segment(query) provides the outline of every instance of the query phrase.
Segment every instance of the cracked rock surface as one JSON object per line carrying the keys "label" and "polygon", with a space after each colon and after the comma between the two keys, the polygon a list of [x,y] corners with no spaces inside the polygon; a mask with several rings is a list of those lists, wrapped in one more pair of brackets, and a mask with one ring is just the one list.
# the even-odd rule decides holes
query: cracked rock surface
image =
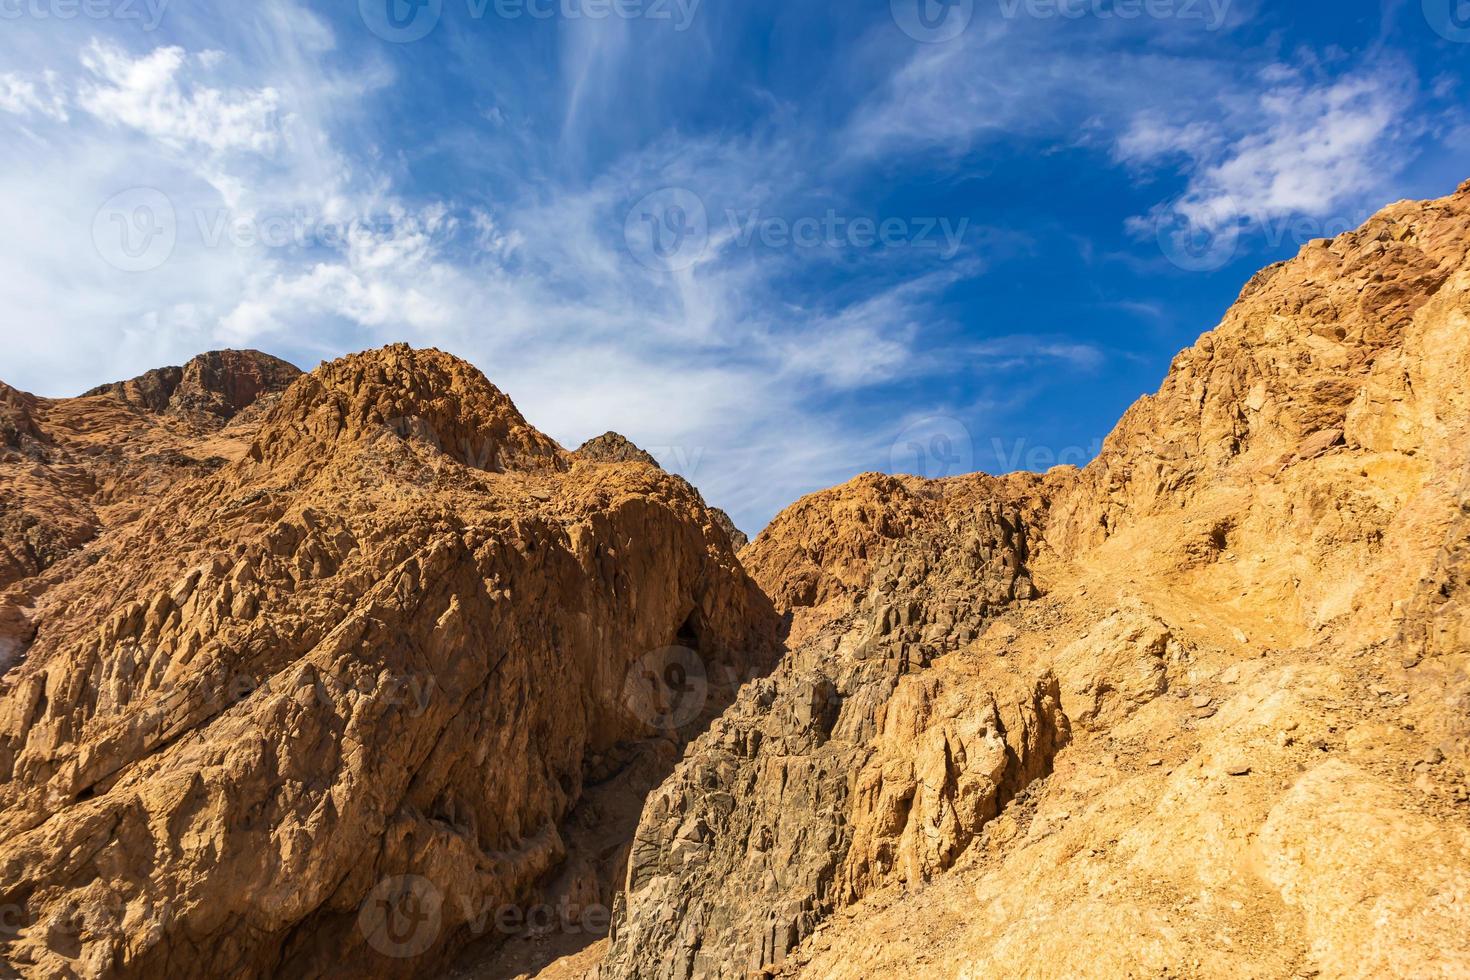
{"label": "cracked rock surface", "polygon": [[[1218,327],[1177,357],[1158,392],[1132,406],[1088,467],[938,480],[869,474],[795,502],[750,544],[693,487],[613,432],[569,453],[535,429],[477,370],[447,355],[399,346],[345,358],[299,377],[256,354],[214,355],[70,400],[0,389],[0,959],[13,976],[421,977],[634,980],[1052,977],[1417,977],[1470,975],[1470,183],[1448,199],[1393,204],[1358,228],[1254,276]],[[611,929],[497,933],[496,910],[557,902],[606,912]]]}
{"label": "cracked rock surface", "polygon": [[[646,791],[672,763],[678,736],[624,703],[624,683],[644,656],[680,641],[740,677],[768,658],[776,619],[692,489],[649,466],[579,461],[532,428],[475,369],[442,353],[397,347],[336,361],[296,380],[262,415],[231,461],[175,486],[136,518],[105,528],[91,544],[23,582],[29,637],[0,686],[0,904],[7,908],[6,963],[27,976],[232,976],[421,975],[484,926],[485,909],[540,900],[570,856],[568,821],[589,783],[605,784],[631,769]],[[407,881],[420,892],[387,922],[373,922],[374,904]],[[143,416],[155,410],[93,395],[81,407]],[[593,853],[578,888],[596,898],[602,889]],[[652,767],[635,765],[657,743]]]}

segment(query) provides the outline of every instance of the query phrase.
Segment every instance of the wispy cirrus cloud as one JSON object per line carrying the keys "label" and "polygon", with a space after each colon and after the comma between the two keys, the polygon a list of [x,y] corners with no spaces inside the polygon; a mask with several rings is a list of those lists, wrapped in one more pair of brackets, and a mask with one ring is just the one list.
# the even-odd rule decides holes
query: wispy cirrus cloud
{"label": "wispy cirrus cloud", "polygon": [[[101,163],[87,182],[72,178],[65,203],[55,189],[27,197],[35,228],[73,233],[45,243],[46,262],[29,257],[37,276],[0,289],[62,323],[67,342],[18,349],[21,357],[75,389],[97,381],[97,365],[76,364],[77,344],[110,348],[108,374],[123,375],[212,346],[260,346],[310,361],[397,340],[444,347],[478,362],[546,431],[571,444],[611,427],[625,429],[755,526],[793,498],[845,474],[876,437],[821,415],[823,393],[868,389],[908,370],[933,303],[954,277],[922,275],[927,255],[896,269],[887,258],[843,256],[872,266],[873,284],[838,302],[792,303],[777,282],[838,259],[793,249],[761,249],[736,242],[724,214],[756,203],[798,220],[813,208],[790,178],[796,163],[789,143],[746,139],[667,139],[608,164],[590,180],[545,182],[502,197],[493,208],[447,195],[426,201],[395,186],[394,173],[325,127],[300,149],[301,106],[320,122],[334,115],[315,92],[303,94],[294,56],[254,65],[237,53],[168,46],[139,51],[91,40],[56,61],[75,66],[56,82],[81,125],[49,131],[50,161],[27,157],[35,191],[45,171],[67,171],[86,154]],[[121,184],[166,189],[179,241],[165,262],[141,275],[122,276],[91,250],[76,259],[92,211],[113,195]],[[721,225],[704,256],[689,269],[668,272],[639,265],[624,238],[625,215],[643,190],[672,184],[697,189]],[[771,478],[752,485],[742,469],[753,453],[776,459]],[[66,303],[55,284],[86,277],[81,303]],[[569,133],[590,93],[568,91]],[[275,219],[285,221],[278,241],[267,233]],[[247,87],[228,81],[244,73],[258,81]]]}
{"label": "wispy cirrus cloud", "polygon": [[1165,214],[1176,214],[1206,232],[1240,221],[1358,214],[1392,196],[1388,187],[1413,164],[1426,108],[1438,106],[1454,116],[1456,87],[1443,76],[1431,85],[1422,82],[1412,62],[1375,45],[1356,58],[1338,49],[1325,58],[1307,49],[1283,56],[1226,46],[1229,33],[1251,24],[1252,9],[1236,8],[1212,31],[1206,22],[1145,21],[1125,31],[1118,21],[1085,24],[1088,46],[1056,48],[1061,22],[1053,18],[984,18],[955,44],[920,48],[852,116],[845,136],[848,152],[861,158],[931,154],[963,161],[1017,137],[1043,145],[1097,146],[1121,165],[1153,180],[1161,172],[1179,173],[1187,181],[1186,189],[1130,223],[1141,236],[1152,235]]}
{"label": "wispy cirrus cloud", "polygon": [[34,78],[28,78],[14,72],[0,73],[0,111],[22,116],[35,115],[61,122],[68,121],[68,108],[64,93],[59,90],[59,75],[53,71],[44,71]]}
{"label": "wispy cirrus cloud", "polygon": [[[949,44],[915,45],[883,12],[851,14],[834,40],[829,13],[803,9],[708,9],[683,33],[623,20],[446,22],[422,45],[385,45],[353,17],[280,0],[241,6],[202,1],[167,16],[156,33],[27,22],[0,43],[13,64],[0,77],[0,129],[23,136],[0,144],[0,223],[27,231],[4,244],[5,380],[59,395],[223,345],[266,347],[303,363],[397,340],[442,347],[472,359],[542,428],[569,445],[613,427],[648,447],[753,530],[795,497],[866,469],[891,468],[909,425],[938,417],[944,430],[994,433],[1037,414],[1043,392],[1101,384],[1131,352],[1059,314],[1028,315],[1062,291],[1016,283],[1023,311],[992,312],[1019,251],[1045,266],[1038,222],[1008,226],[974,190],[999,152],[1089,154],[1096,166],[1200,208],[1223,198],[1291,212],[1373,195],[1373,140],[1391,138],[1425,98],[1412,71],[1392,86],[1384,61],[1329,69],[1247,47],[1217,53],[1254,5],[1238,4],[1216,34],[1182,24],[1067,23],[983,17]],[[158,265],[131,273],[108,263],[95,229],[155,231],[105,207],[138,187],[165,193],[177,237]],[[673,188],[704,215],[700,247],[677,264],[649,263],[626,235],[635,204]],[[811,51],[852,72],[816,71],[797,58],[751,70],[725,48],[775,16]],[[1086,315],[1131,310],[1157,324],[1170,319],[1167,303],[1086,294]]]}
{"label": "wispy cirrus cloud", "polygon": [[1178,159],[1190,178],[1187,191],[1172,207],[1199,227],[1211,230],[1244,219],[1263,221],[1288,216],[1326,217],[1340,209],[1382,199],[1386,185],[1411,161],[1402,148],[1412,144],[1419,122],[1408,112],[1416,97],[1417,81],[1409,67],[1398,63],[1374,67],[1342,77],[1313,82],[1298,68],[1275,64],[1261,73],[1264,86],[1241,112],[1228,113],[1223,104],[1219,122],[1211,128],[1192,120],[1167,125],[1151,114],[1138,117],[1118,141],[1116,154],[1125,163],[1151,165]]}
{"label": "wispy cirrus cloud", "polygon": [[160,48],[142,57],[133,58],[117,46],[93,41],[81,55],[81,64],[91,76],[80,85],[76,103],[105,124],[129,127],[175,149],[201,148],[217,152],[234,150],[271,154],[280,143],[280,94],[270,87],[252,90],[225,90],[189,84],[183,71],[187,60],[207,69],[222,62],[224,54],[211,50],[190,56],[179,47]]}

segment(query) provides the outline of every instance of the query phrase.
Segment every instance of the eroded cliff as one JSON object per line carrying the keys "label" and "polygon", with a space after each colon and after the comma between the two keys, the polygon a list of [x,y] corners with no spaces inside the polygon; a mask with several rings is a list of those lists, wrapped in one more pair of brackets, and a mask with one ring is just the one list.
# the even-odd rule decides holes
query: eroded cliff
{"label": "eroded cliff", "polygon": [[1219,326],[1176,360],[1161,390],[1132,407],[1089,467],[1005,480],[866,477],[793,505],[743,553],[753,575],[793,620],[792,646],[778,671],[750,687],[648,803],[601,977],[870,976],[1424,976],[1470,972],[1469,839],[1470,650],[1465,603],[1470,455],[1470,183],[1449,199],[1392,205],[1364,226],[1257,275]]}
{"label": "eroded cliff", "polygon": [[[795,503],[747,547],[726,517],[629,441],[609,432],[570,454],[533,428],[475,369],[446,355],[401,347],[345,358],[298,378],[259,355],[211,356],[77,399],[45,400],[0,387],[0,658],[0,946],[10,967],[25,976],[433,976],[467,943],[486,954],[458,962],[456,976],[688,980],[731,977],[1234,976],[1455,976],[1470,972],[1470,311],[1470,184],[1443,201],[1405,202],[1254,277],[1218,327],[1177,358],[1158,393],[1133,406],[1087,468],[938,480],[870,474]],[[500,908],[612,905],[611,938],[547,929],[504,946],[490,923]]]}
{"label": "eroded cliff", "polygon": [[[398,347],[330,363],[296,381],[262,417],[236,459],[163,492],[154,506],[26,581],[31,638],[0,688],[0,904],[7,908],[6,960],[33,976],[227,976],[421,975],[477,932],[502,904],[535,902],[554,889],[605,899],[603,854],[569,855],[564,825],[589,785],[631,774],[648,788],[671,766],[681,735],[627,692],[642,660],[681,643],[734,678],[747,676],[769,658],[776,619],[691,487],[641,463],[611,465],[579,460],[533,429],[475,369],[442,353]],[[118,399],[117,412],[154,412]]]}

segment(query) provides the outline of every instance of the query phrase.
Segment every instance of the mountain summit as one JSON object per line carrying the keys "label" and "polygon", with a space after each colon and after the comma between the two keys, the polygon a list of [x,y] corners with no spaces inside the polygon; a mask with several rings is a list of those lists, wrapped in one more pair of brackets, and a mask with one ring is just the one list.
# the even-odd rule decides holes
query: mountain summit
{"label": "mountain summit", "polygon": [[1088,467],[933,480],[870,473],[792,504],[748,547],[691,485],[615,432],[569,452],[535,429],[476,368],[445,353],[396,346],[337,359],[301,376],[264,354],[223,352],[68,400],[0,392],[0,898],[3,959],[19,976],[721,978],[1068,976],[1458,976],[1470,973],[1470,723],[1470,183],[1445,200],[1402,203],[1255,276],[1221,323],[1176,359],[1159,391],[1132,406]]}
{"label": "mountain summit", "polygon": [[99,386],[85,393],[84,397],[110,395],[131,406],[154,412],[181,415],[205,415],[227,420],[252,405],[264,394],[282,391],[301,374],[300,370],[285,361],[257,351],[224,350],[207,353],[194,358],[183,366],[155,369],[131,380]]}

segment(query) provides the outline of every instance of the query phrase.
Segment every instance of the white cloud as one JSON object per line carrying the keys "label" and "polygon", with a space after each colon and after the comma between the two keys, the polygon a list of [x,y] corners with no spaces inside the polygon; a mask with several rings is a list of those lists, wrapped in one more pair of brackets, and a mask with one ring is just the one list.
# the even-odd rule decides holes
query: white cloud
{"label": "white cloud", "polygon": [[842,141],[847,154],[859,157],[916,152],[936,147],[961,153],[986,136],[1028,127],[1042,120],[1033,114],[1048,103],[1047,94],[1059,85],[1059,80],[1048,79],[1038,63],[1028,70],[1022,58],[1013,62],[1006,52],[1016,33],[1001,26],[976,24],[961,39],[945,45],[918,45],[915,52],[855,114]]}
{"label": "white cloud", "polygon": [[1219,44],[1250,18],[1233,16],[1225,32],[1204,31],[1198,25],[1085,21],[1067,27],[1086,36],[1086,46],[1058,47],[1056,20],[985,20],[979,16],[967,33],[949,45],[917,46],[854,113],[843,135],[845,153],[856,159],[923,157],[969,170],[991,144],[1029,140],[1044,148],[1100,148],[1146,183],[1177,174],[1185,180],[1184,193],[1128,223],[1135,234],[1152,237],[1164,219],[1179,219],[1208,233],[1250,222],[1265,224],[1302,216],[1321,220],[1329,227],[1351,222],[1395,194],[1390,186],[1416,159],[1421,99],[1444,99],[1444,84],[1422,93],[1413,66],[1376,50],[1355,67],[1342,51],[1298,51],[1293,62],[1267,61]]}
{"label": "white cloud", "polygon": [[476,247],[481,254],[501,259],[512,257],[524,243],[524,236],[518,231],[506,231],[502,229],[492,213],[485,208],[472,208],[471,216],[476,236],[475,241]]}
{"label": "white cloud", "polygon": [[1133,164],[1152,164],[1163,158],[1179,155],[1194,159],[1201,159],[1225,138],[1217,128],[1201,121],[1190,121],[1174,124],[1155,111],[1147,111],[1135,117],[1117,141],[1113,155],[1122,162]]}
{"label": "white cloud", "polygon": [[843,151],[854,159],[939,153],[959,157],[995,142],[1031,137],[1059,146],[1087,142],[1091,130],[1116,133],[1127,118],[1156,106],[1172,111],[1204,108],[1206,95],[1219,92],[1228,79],[1229,65],[1198,53],[1224,36],[1191,23],[1168,24],[1100,19],[1067,23],[1066,28],[1084,39],[1074,47],[1057,44],[1061,24],[1045,18],[983,18],[977,13],[976,22],[957,40],[942,45],[907,45],[905,58],[854,112],[842,136]]}
{"label": "white cloud", "polygon": [[[1042,361],[1071,370],[1091,369],[1083,353],[1040,349],[942,350],[944,292],[981,268],[974,239],[953,263],[917,248],[884,253],[742,246],[723,224],[726,211],[756,208],[789,221],[826,212],[837,193],[801,136],[777,127],[757,138],[665,137],[599,163],[593,173],[551,165],[499,193],[424,201],[402,183],[401,161],[379,151],[372,133],[355,130],[371,94],[391,81],[391,70],[371,56],[365,67],[325,70],[322,55],[337,45],[323,22],[280,0],[268,0],[231,18],[231,44],[211,30],[208,50],[173,43],[146,51],[86,41],[52,52],[53,87],[14,97],[45,147],[0,146],[0,221],[31,236],[6,247],[0,304],[19,313],[0,332],[9,347],[4,378],[59,395],[167,363],[222,345],[263,347],[312,366],[314,359],[398,341],[448,349],[477,363],[537,425],[567,445],[618,428],[690,478],[751,531],[799,495],[889,462],[893,437],[880,402],[883,387],[972,363],[992,372]],[[108,267],[89,241],[96,209],[120,190],[134,186],[166,188],[179,217],[179,245],[163,268],[133,276]],[[716,228],[710,248],[693,267],[668,275],[634,262],[622,237],[627,210],[639,196],[670,185],[702,194]],[[588,58],[584,72],[568,72],[559,136],[574,151],[607,117],[610,85],[636,59],[623,40],[569,39],[565,57]],[[257,230],[274,216],[299,215],[309,229],[326,222],[353,229],[344,239],[269,246],[226,233],[237,223]],[[839,296],[791,290],[790,283],[842,263],[856,274]],[[67,127],[34,104],[52,90],[72,119]],[[834,403],[871,404],[871,417],[857,418]],[[493,139],[523,139],[502,124]]]}
{"label": "white cloud", "polygon": [[[847,300],[804,309],[781,299],[774,283],[807,263],[833,260],[789,249],[763,253],[718,234],[702,262],[672,275],[636,263],[622,238],[626,210],[645,188],[677,184],[701,189],[717,222],[726,201],[745,203],[789,163],[779,148],[687,141],[662,145],[619,162],[587,186],[546,188],[495,209],[470,208],[463,220],[439,207],[401,213],[390,230],[360,240],[306,269],[280,262],[245,284],[238,303],[219,321],[220,342],[271,347],[290,337],[333,337],[330,346],[365,347],[394,340],[441,346],[471,359],[515,399],[528,419],[569,446],[611,428],[625,432],[754,529],[797,496],[888,458],[869,444],[884,439],[816,408],[825,394],[860,391],[912,372],[925,362],[916,351],[942,291],[975,268],[958,262],[925,274],[926,256],[890,260],[918,262],[917,271],[875,269],[874,286]],[[751,483],[747,469],[761,453],[772,478]]]}
{"label": "white cloud", "polygon": [[1119,143],[1118,156],[1131,162],[1150,162],[1165,155],[1182,154],[1188,158],[1189,187],[1174,208],[1197,227],[1212,230],[1246,219],[1261,222],[1288,216],[1332,217],[1334,211],[1357,207],[1366,198],[1379,196],[1384,184],[1408,164],[1409,107],[1414,99],[1410,81],[1398,70],[1371,71],[1312,86],[1283,67],[1267,76],[1273,83],[1254,103],[1255,112],[1227,119],[1210,134],[1197,123],[1171,129],[1142,116]]}
{"label": "white cloud", "polygon": [[66,122],[68,118],[65,95],[60,88],[56,71],[46,71],[36,80],[28,79],[15,72],[0,73],[0,110],[22,116],[34,114],[52,119],[59,122]]}
{"label": "white cloud", "polygon": [[[97,40],[84,51],[80,60],[92,77],[82,84],[77,98],[79,106],[108,124],[129,127],[178,149],[200,147],[217,152],[240,150],[269,155],[280,144],[279,95],[273,88],[225,90],[190,84],[185,75],[189,56],[179,47],[163,47],[136,59],[117,46]],[[206,71],[220,64],[220,52],[210,51],[191,59]]]}
{"label": "white cloud", "polygon": [[970,352],[975,369],[987,371],[1033,371],[1039,368],[1061,365],[1072,370],[1088,372],[1100,368],[1106,359],[1103,351],[1094,345],[1070,341],[1062,337],[1050,336],[1014,335],[990,339],[972,348]]}

